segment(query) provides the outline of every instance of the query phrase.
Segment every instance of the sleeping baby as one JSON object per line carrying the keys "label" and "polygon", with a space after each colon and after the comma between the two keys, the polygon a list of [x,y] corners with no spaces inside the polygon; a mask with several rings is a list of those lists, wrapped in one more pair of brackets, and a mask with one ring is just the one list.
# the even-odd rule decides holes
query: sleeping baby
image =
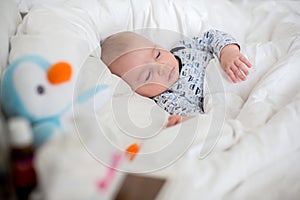
{"label": "sleeping baby", "polygon": [[102,49],[101,58],[108,67],[112,73],[120,77],[129,84],[132,89],[139,94],[146,97],[152,98],[156,103],[170,114],[168,121],[167,127],[175,125],[187,119],[196,114],[204,113],[203,102],[204,97],[203,86],[206,67],[215,54],[220,61],[221,66],[226,73],[235,84],[239,80],[244,81],[249,73],[247,68],[251,67],[250,63],[240,52],[239,46],[234,38],[230,35],[217,30],[209,30],[200,37],[196,37],[190,40],[182,40],[173,48],[169,51],[140,35],[133,32],[121,32],[113,35],[104,40],[101,44]]}

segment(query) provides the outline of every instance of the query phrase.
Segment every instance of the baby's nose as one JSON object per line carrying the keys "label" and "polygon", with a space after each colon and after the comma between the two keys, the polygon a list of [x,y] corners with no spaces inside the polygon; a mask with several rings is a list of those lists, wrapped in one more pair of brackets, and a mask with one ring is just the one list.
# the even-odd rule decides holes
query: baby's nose
{"label": "baby's nose", "polygon": [[158,73],[161,77],[162,76],[166,74],[166,66],[162,64],[160,64],[158,68]]}

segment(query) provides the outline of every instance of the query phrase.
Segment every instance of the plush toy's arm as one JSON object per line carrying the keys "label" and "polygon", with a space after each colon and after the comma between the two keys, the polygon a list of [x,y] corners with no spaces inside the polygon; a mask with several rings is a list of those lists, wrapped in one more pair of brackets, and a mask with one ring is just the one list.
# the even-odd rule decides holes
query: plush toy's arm
{"label": "plush toy's arm", "polygon": [[38,147],[42,145],[48,140],[55,134],[59,132],[59,127],[56,123],[49,121],[51,122],[44,122],[36,124],[32,127],[33,131],[34,140],[34,144],[37,148]]}

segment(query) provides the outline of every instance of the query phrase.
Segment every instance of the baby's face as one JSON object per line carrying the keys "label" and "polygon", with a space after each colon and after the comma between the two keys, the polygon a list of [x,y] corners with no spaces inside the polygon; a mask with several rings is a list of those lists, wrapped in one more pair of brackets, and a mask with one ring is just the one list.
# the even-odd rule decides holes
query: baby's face
{"label": "baby's face", "polygon": [[178,80],[179,74],[179,65],[177,60],[172,53],[168,51],[157,46],[153,45],[153,46],[142,48],[128,52],[117,59],[109,66],[110,70],[115,74],[119,76],[127,82],[131,87],[134,90],[141,95],[147,97],[152,97],[157,95],[165,91]]}

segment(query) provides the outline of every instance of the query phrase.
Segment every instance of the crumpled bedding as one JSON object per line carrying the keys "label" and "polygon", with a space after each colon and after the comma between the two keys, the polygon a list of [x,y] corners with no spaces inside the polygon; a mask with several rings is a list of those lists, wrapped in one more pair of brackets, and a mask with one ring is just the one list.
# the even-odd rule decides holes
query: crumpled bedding
{"label": "crumpled bedding", "polygon": [[[227,0],[199,1],[193,0],[181,1],[95,0],[88,2],[77,0],[70,0],[61,5],[38,5],[32,9],[19,27],[17,35],[12,39],[10,57],[11,61],[26,53],[40,53],[51,60],[62,59],[69,61],[80,69],[77,89],[81,90],[98,80],[114,89],[114,95],[104,108],[93,115],[87,115],[74,110],[74,128],[67,131],[63,136],[52,139],[37,152],[36,167],[39,175],[40,193],[45,199],[111,199],[115,194],[125,172],[136,172],[151,176],[166,177],[167,183],[156,199],[296,199],[300,194],[299,172],[300,142],[299,134],[300,114],[300,60],[300,1],[231,1]],[[217,59],[211,62],[207,70],[205,108],[207,112],[177,126],[166,129],[164,127],[168,116],[150,100],[133,93],[124,82],[109,72],[99,58],[100,54],[99,41],[113,33],[124,30],[138,30],[167,47],[182,35],[189,36],[197,35],[209,28],[216,28],[230,33],[241,42],[241,50],[253,65],[247,81],[233,85],[220,68]],[[99,190],[98,183],[105,175],[114,152],[122,152],[129,145],[136,142],[142,145],[140,151],[132,162],[124,157],[108,190]],[[174,34],[174,37],[163,37],[166,33]],[[44,26],[46,19],[48,24]]]}

